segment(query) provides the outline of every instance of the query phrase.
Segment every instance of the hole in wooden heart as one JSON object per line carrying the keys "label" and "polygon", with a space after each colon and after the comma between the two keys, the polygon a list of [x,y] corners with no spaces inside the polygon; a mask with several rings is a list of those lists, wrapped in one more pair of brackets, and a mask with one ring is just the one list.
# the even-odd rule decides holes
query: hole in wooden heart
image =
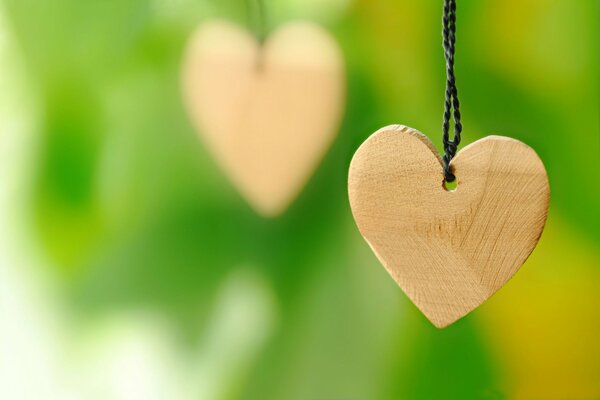
{"label": "hole in wooden heart", "polygon": [[445,180],[443,182],[443,186],[445,190],[449,192],[453,192],[456,191],[458,184],[458,179],[453,180],[455,181],[449,182]]}
{"label": "hole in wooden heart", "polygon": [[258,49],[257,56],[256,54],[255,68],[255,72],[258,74],[262,74],[264,71],[265,56],[264,47],[261,45]]}

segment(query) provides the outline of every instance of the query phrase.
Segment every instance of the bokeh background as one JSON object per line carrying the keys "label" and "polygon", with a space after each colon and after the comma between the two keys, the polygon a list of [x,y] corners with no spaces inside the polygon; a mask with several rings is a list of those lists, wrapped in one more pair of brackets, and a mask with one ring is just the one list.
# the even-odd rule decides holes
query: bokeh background
{"label": "bokeh background", "polygon": [[268,221],[257,216],[231,186],[197,136],[183,110],[178,85],[182,49],[190,32],[206,18],[221,17],[249,26],[248,9],[244,0],[0,0],[0,399],[44,399],[600,399],[600,111],[599,96],[600,2],[593,0],[459,0],[457,71],[465,128],[463,145],[493,133],[518,138],[536,149],[548,169],[552,194],[549,220],[538,247],[515,278],[476,311],[445,330],[435,329],[415,308],[379,264],[353,224],[346,193],[347,166],[357,146],[378,127],[396,122],[418,128],[440,145],[444,74],[440,32],[442,0],[265,0],[269,27],[302,17],[322,24],[339,40],[348,66],[347,112],[336,141],[299,198],[283,216]]}

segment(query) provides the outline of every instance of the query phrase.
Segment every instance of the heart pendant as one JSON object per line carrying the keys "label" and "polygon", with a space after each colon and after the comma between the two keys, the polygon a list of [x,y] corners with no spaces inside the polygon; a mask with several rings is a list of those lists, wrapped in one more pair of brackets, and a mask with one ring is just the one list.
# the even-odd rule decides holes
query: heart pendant
{"label": "heart pendant", "polygon": [[411,128],[397,125],[382,128],[366,140],[355,153],[349,170],[349,197],[353,215],[361,233],[392,277],[412,301],[434,325],[441,328],[451,324],[477,307],[504,285],[519,269],[536,246],[545,225],[549,204],[549,184],[544,165],[533,149],[515,139],[490,135],[463,148],[450,163],[458,182],[454,191],[445,190],[442,161],[434,146],[426,136]]}
{"label": "heart pendant", "polygon": [[277,30],[261,45],[249,32],[231,23],[215,21],[203,24],[192,37],[186,52],[182,74],[184,100],[194,125],[228,177],[257,212],[265,216],[275,216],[283,212],[302,189],[336,135],[344,107],[345,76],[341,51],[328,33],[314,24],[303,22],[288,23]]}

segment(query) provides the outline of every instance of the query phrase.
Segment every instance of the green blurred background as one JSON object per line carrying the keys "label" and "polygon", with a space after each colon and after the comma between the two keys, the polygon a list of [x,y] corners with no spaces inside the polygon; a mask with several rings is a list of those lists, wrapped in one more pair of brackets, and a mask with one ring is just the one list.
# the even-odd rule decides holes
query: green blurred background
{"label": "green blurred background", "polygon": [[5,399],[525,399],[600,399],[600,147],[599,59],[600,39],[600,2],[593,0],[466,0],[458,2],[457,74],[465,127],[463,146],[491,133],[514,137],[534,147],[543,160],[550,176],[552,199],[547,227],[537,248],[515,279],[476,311],[445,330],[435,329],[416,309],[386,273],[355,228],[348,205],[346,188],[347,168],[355,148],[378,127],[393,123],[407,124],[429,135],[440,148],[445,65],[441,48],[441,0],[265,0],[270,28],[300,17],[321,23],[337,38],[346,57],[348,78],[347,110],[339,135],[300,197],[282,217],[268,221],[257,216],[230,185],[190,125],[182,107],[178,82],[182,49],[190,32],[206,18],[222,17],[248,26],[248,11],[244,0],[0,0],[0,398]]}

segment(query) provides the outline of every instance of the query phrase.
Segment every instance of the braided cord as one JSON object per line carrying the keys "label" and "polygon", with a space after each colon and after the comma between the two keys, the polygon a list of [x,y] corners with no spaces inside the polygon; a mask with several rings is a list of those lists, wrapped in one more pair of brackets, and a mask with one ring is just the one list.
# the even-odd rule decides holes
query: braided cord
{"label": "braided cord", "polygon": [[265,6],[263,0],[246,0],[246,4],[250,22],[251,27],[259,42],[263,42],[266,38],[267,34],[267,20]]}
{"label": "braided cord", "polygon": [[[455,59],[456,27],[456,0],[444,0],[443,27],[443,45],[446,63],[446,85],[444,109],[443,120],[443,142],[444,150],[443,163],[445,180],[452,183],[456,178],[451,169],[450,163],[456,153],[461,140],[462,124],[461,125],[460,103],[458,98],[458,94],[454,69]],[[453,116],[454,122],[454,136],[451,141],[449,137],[450,121]]]}

